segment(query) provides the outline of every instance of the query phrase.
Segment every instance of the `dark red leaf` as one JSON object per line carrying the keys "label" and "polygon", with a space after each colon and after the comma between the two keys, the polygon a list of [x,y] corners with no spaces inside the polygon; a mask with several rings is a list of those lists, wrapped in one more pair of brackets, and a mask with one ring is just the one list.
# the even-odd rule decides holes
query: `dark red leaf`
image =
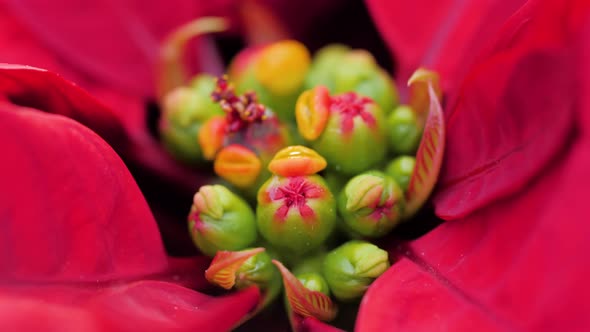
{"label": "dark red leaf", "polygon": [[[440,330],[463,331],[570,331],[587,330],[590,325],[587,299],[590,295],[590,263],[579,255],[590,250],[587,193],[590,183],[590,98],[590,84],[587,79],[590,69],[587,59],[590,49],[590,25],[586,23],[585,31],[580,34],[582,18],[589,22],[588,1],[531,1],[528,8],[512,19],[529,18],[513,37],[491,53],[497,58],[512,57],[518,48],[524,62],[518,62],[524,67],[514,69],[517,87],[550,85],[562,93],[561,100],[573,108],[556,108],[550,101],[556,97],[551,90],[527,90],[530,100],[516,104],[495,119],[500,120],[517,113],[522,117],[538,123],[544,130],[514,154],[526,152],[519,165],[512,165],[512,169],[505,168],[512,155],[498,161],[497,165],[481,175],[489,182],[482,192],[497,190],[489,183],[505,181],[522,167],[531,167],[536,159],[536,175],[524,187],[521,182],[519,189],[512,188],[511,194],[483,207],[483,200],[470,202],[478,207],[470,214],[445,223],[423,237],[398,249],[400,260],[370,287],[363,301],[356,326],[359,331],[391,330],[402,331],[427,331]],[[563,121],[561,116],[574,122],[569,140],[558,139],[558,143],[548,142],[561,128],[553,123]],[[508,137],[528,132],[521,122],[511,125],[504,123],[502,133]],[[537,144],[553,150],[547,162],[536,157],[530,144]],[[540,108],[528,108],[527,104],[540,105],[538,99],[545,100],[553,115],[548,117]],[[502,142],[502,138],[480,128],[482,138]],[[489,89],[497,81],[491,77],[505,75],[499,69],[489,77]],[[463,194],[480,193],[478,189],[463,185]],[[547,65],[550,69],[537,66],[548,57],[556,60]],[[571,89],[566,91],[552,84],[557,79]],[[529,42],[531,56],[525,56],[525,41]],[[449,159],[455,157],[459,150],[447,150]],[[479,124],[490,124],[492,120],[482,116]],[[448,146],[458,144],[460,139],[448,140]],[[557,69],[563,71],[567,81],[556,74]],[[461,117],[465,113],[453,113],[450,118]],[[480,178],[474,177],[465,183],[476,183]],[[490,102],[480,94],[479,103]],[[550,34],[557,38],[548,43],[547,38]],[[532,69],[551,74],[541,76]],[[515,27],[515,21],[510,21],[507,28]],[[510,92],[516,101],[517,90]],[[504,62],[510,68],[517,66]],[[542,121],[532,118],[542,116]],[[525,158],[537,158],[530,162]]]}
{"label": "dark red leaf", "polygon": [[389,45],[398,64],[400,82],[405,82],[416,69],[423,66],[433,69],[439,72],[445,88],[452,87],[467,70],[483,45],[499,28],[509,16],[525,2],[524,0],[421,0],[409,2],[405,1],[373,0],[367,0],[369,8],[383,37]]}
{"label": "dark red leaf", "polygon": [[[20,105],[33,107],[47,112],[61,114],[76,120],[94,130],[105,139],[123,156],[130,162],[143,168],[159,176],[187,192],[192,192],[203,179],[193,172],[173,161],[156,140],[140,129],[127,126],[128,122],[121,112],[115,112],[74,84],[53,73],[38,68],[16,65],[0,64],[0,94]],[[122,100],[118,105],[124,105],[129,102]]]}
{"label": "dark red leaf", "polygon": [[295,332],[342,332],[344,331],[333,326],[328,323],[325,323],[316,319],[311,317],[304,318],[300,316],[295,318],[297,320]]}
{"label": "dark red leaf", "polygon": [[31,327],[40,330],[97,330],[130,331],[140,329],[193,331],[197,329],[226,331],[257,305],[258,291],[252,290],[227,297],[212,298],[180,285],[202,286],[206,260],[169,260],[164,251],[158,230],[147,205],[135,183],[121,161],[110,147],[92,131],[69,119],[2,102],[0,106],[0,147],[4,157],[0,167],[0,182],[4,186],[0,193],[0,217],[2,229],[0,233],[0,330],[24,330]]}
{"label": "dark red leaf", "polygon": [[575,110],[575,79],[576,63],[574,58],[573,33],[574,16],[586,5],[581,0],[578,6],[571,6],[571,2],[549,1],[545,4],[539,1],[533,1],[523,8],[503,30],[501,35],[486,58],[475,66],[464,83],[457,102],[446,112],[447,136],[447,148],[435,200],[436,214],[445,219],[462,217],[500,197],[511,194],[520,189],[546,166],[548,162],[560,152],[572,129]]}
{"label": "dark red leaf", "polygon": [[[13,102],[17,104],[59,114],[73,119],[92,128],[97,133],[116,146],[129,140],[122,124],[116,114],[82,89],[70,82],[51,72],[33,67],[0,63],[0,93],[8,98]],[[125,146],[119,146],[122,150]]]}
{"label": "dark red leaf", "polygon": [[560,165],[556,165],[530,187],[518,195],[487,207],[464,219],[448,222],[409,246],[404,253],[405,257],[375,282],[366,295],[357,326],[360,331],[374,331],[388,329],[403,331],[462,330],[493,330],[564,331],[585,330],[590,326],[587,299],[590,295],[590,288],[587,281],[590,277],[590,264],[579,255],[590,250],[588,216],[586,194],[590,181],[590,141],[576,142]]}
{"label": "dark red leaf", "polygon": [[232,13],[233,0],[207,1],[175,0],[163,2],[149,2],[134,0],[113,1],[109,0],[95,1],[88,3],[75,0],[61,0],[52,3],[36,0],[16,0],[6,2],[12,12],[54,53],[67,60],[69,64],[81,72],[107,83],[111,87],[116,87],[133,94],[147,96],[152,94],[154,88],[153,65],[158,52],[159,44],[166,34],[179,25],[200,16]]}

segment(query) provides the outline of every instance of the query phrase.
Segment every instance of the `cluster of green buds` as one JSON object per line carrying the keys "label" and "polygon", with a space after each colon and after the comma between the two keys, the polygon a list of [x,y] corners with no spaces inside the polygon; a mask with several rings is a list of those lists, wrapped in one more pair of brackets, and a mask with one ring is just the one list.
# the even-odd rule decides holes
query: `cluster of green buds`
{"label": "cluster of green buds", "polygon": [[302,89],[311,61],[310,53],[304,45],[294,40],[284,40],[265,45],[246,48],[236,55],[231,64],[228,71],[229,77],[236,85],[238,92],[256,91],[261,102],[275,112],[283,121],[293,122],[293,106]]}
{"label": "cluster of green buds", "polygon": [[338,301],[352,301],[359,300],[373,280],[385,271],[390,265],[387,252],[368,242],[362,241],[350,241],[330,251],[328,245],[330,236],[334,235],[338,221],[337,200],[320,174],[327,166],[326,160],[315,151],[303,146],[289,146],[277,152],[267,167],[272,174],[258,190],[256,212],[243,200],[221,185],[203,186],[195,196],[188,220],[194,242],[203,253],[214,258],[206,274],[207,280],[225,289],[242,289],[255,285],[264,293],[259,310],[273,301],[283,285],[285,292],[285,301],[293,326],[297,325],[300,320],[310,317],[329,322],[337,315],[337,306],[331,295]]}
{"label": "cluster of green buds", "polygon": [[259,288],[264,296],[259,309],[267,305],[284,289],[286,306],[293,325],[308,317],[329,322],[337,316],[337,303],[357,303],[373,281],[390,267],[389,254],[368,241],[390,234],[397,225],[410,219],[425,202],[436,181],[444,147],[444,124],[440,113],[438,79],[435,73],[420,68],[410,80],[410,99],[407,104],[400,105],[394,81],[367,51],[351,49],[341,45],[331,45],[320,50],[312,57],[305,46],[293,39],[244,49],[233,59],[226,75],[217,79],[201,74],[189,84],[170,91],[162,101],[161,135],[166,147],[180,159],[192,162],[211,161],[215,173],[228,183],[228,187],[219,184],[202,186],[195,195],[188,219],[190,234],[199,250],[213,259],[206,273],[207,280],[225,289]]}

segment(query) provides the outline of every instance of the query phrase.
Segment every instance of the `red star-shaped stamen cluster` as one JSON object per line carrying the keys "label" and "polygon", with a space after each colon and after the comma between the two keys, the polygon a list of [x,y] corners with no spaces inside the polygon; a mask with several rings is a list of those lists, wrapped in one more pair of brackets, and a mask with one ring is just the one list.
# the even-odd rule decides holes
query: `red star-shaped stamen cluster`
{"label": "red star-shaped stamen cluster", "polygon": [[303,177],[294,177],[289,180],[288,184],[277,188],[271,196],[271,200],[283,200],[283,205],[276,210],[275,217],[279,220],[284,220],[287,216],[291,208],[297,208],[301,216],[305,220],[315,217],[315,213],[312,208],[307,205],[307,200],[321,197],[323,192],[322,188],[308,181]]}
{"label": "red star-shaped stamen cluster", "polygon": [[350,133],[354,128],[354,120],[358,115],[370,127],[374,126],[376,122],[374,117],[367,109],[367,105],[373,103],[369,98],[361,96],[353,92],[349,92],[336,96],[332,97],[330,108],[331,112],[339,113],[342,118],[341,124],[343,133]]}

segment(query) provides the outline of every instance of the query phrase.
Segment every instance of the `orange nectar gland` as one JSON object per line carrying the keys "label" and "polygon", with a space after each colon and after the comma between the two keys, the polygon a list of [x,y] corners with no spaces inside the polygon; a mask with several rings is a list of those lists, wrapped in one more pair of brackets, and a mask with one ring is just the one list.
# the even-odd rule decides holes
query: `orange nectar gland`
{"label": "orange nectar gland", "polygon": [[203,156],[207,160],[213,160],[218,152],[223,146],[225,135],[227,128],[227,122],[224,116],[213,116],[203,124],[198,134],[198,140]]}
{"label": "orange nectar gland", "polygon": [[326,168],[327,164],[326,160],[314,150],[303,146],[298,145],[284,148],[278,152],[276,154],[269,164],[268,169],[274,174],[285,177],[289,177],[311,175],[317,173]]}
{"label": "orange nectar gland", "polygon": [[254,152],[243,146],[236,144],[232,144],[222,149],[218,154],[214,162],[214,170],[217,175],[225,179],[237,187],[245,189],[254,184],[256,181],[262,169],[262,164],[259,158]]}
{"label": "orange nectar gland", "polygon": [[328,89],[323,86],[318,86],[314,88],[303,92],[299,97],[296,103],[295,113],[297,126],[300,134],[307,140],[311,141],[316,139],[321,135],[325,128],[328,121],[329,115],[330,98]]}
{"label": "orange nectar gland", "polygon": [[261,51],[259,56],[254,65],[254,73],[257,80],[267,89],[273,94],[281,96],[289,95],[295,93],[302,85],[311,62],[310,53],[304,45],[294,40],[286,40],[274,43],[267,46]]}

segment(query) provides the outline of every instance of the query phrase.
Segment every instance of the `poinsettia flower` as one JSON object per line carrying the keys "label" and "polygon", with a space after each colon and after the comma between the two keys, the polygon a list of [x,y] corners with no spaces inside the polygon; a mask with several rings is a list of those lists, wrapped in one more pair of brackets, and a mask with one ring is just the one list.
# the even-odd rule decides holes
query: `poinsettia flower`
{"label": "poinsettia flower", "polygon": [[[401,259],[371,287],[363,301],[356,326],[358,330],[404,329],[408,330],[469,329],[499,330],[577,328],[587,325],[583,300],[588,293],[584,283],[590,268],[574,255],[584,251],[588,227],[584,223],[582,187],[590,182],[585,171],[589,163],[585,130],[588,125],[588,87],[584,76],[590,69],[582,60],[589,51],[586,1],[532,0],[518,10],[523,1],[419,1],[397,9],[395,2],[374,0],[368,3],[399,67],[400,78],[419,65],[429,65],[443,74],[446,97],[445,109],[448,136],[446,158],[434,204],[436,214],[450,221],[415,241],[389,246]],[[123,163],[103,140],[83,126],[60,115],[68,116],[96,131],[132,166],[147,165],[153,172],[133,173],[138,180],[144,174],[174,178],[192,188],[198,181],[194,173],[180,168],[165,156],[145,129],[145,104],[150,77],[144,80],[149,59],[139,65],[128,66],[146,49],[145,26],[162,27],[155,41],[175,25],[191,18],[182,15],[194,12],[179,10],[181,18],[159,26],[157,11],[137,11],[136,5],[97,2],[80,21],[107,13],[111,19],[91,28],[118,32],[121,24],[132,40],[100,41],[95,49],[84,31],[69,40],[64,30],[71,30],[60,6],[42,7],[39,1],[23,0],[0,3],[1,24],[7,24],[3,61],[34,64],[53,69],[80,83],[112,109],[53,74],[35,69],[3,65],[0,69],[0,91],[5,100],[0,106],[2,146],[6,158],[0,177],[8,190],[2,190],[3,248],[0,322],[5,329],[114,330],[156,329],[160,330],[229,329],[255,307],[259,296],[255,289],[224,297],[210,297],[193,290],[203,289],[203,258],[175,260],[166,256],[152,214]],[[309,330],[328,330],[328,326],[312,319],[300,323]],[[54,18],[44,26],[38,17]],[[185,213],[184,204],[178,204],[181,215]],[[116,44],[122,52],[111,52]],[[156,203],[149,206],[157,213]]]}

